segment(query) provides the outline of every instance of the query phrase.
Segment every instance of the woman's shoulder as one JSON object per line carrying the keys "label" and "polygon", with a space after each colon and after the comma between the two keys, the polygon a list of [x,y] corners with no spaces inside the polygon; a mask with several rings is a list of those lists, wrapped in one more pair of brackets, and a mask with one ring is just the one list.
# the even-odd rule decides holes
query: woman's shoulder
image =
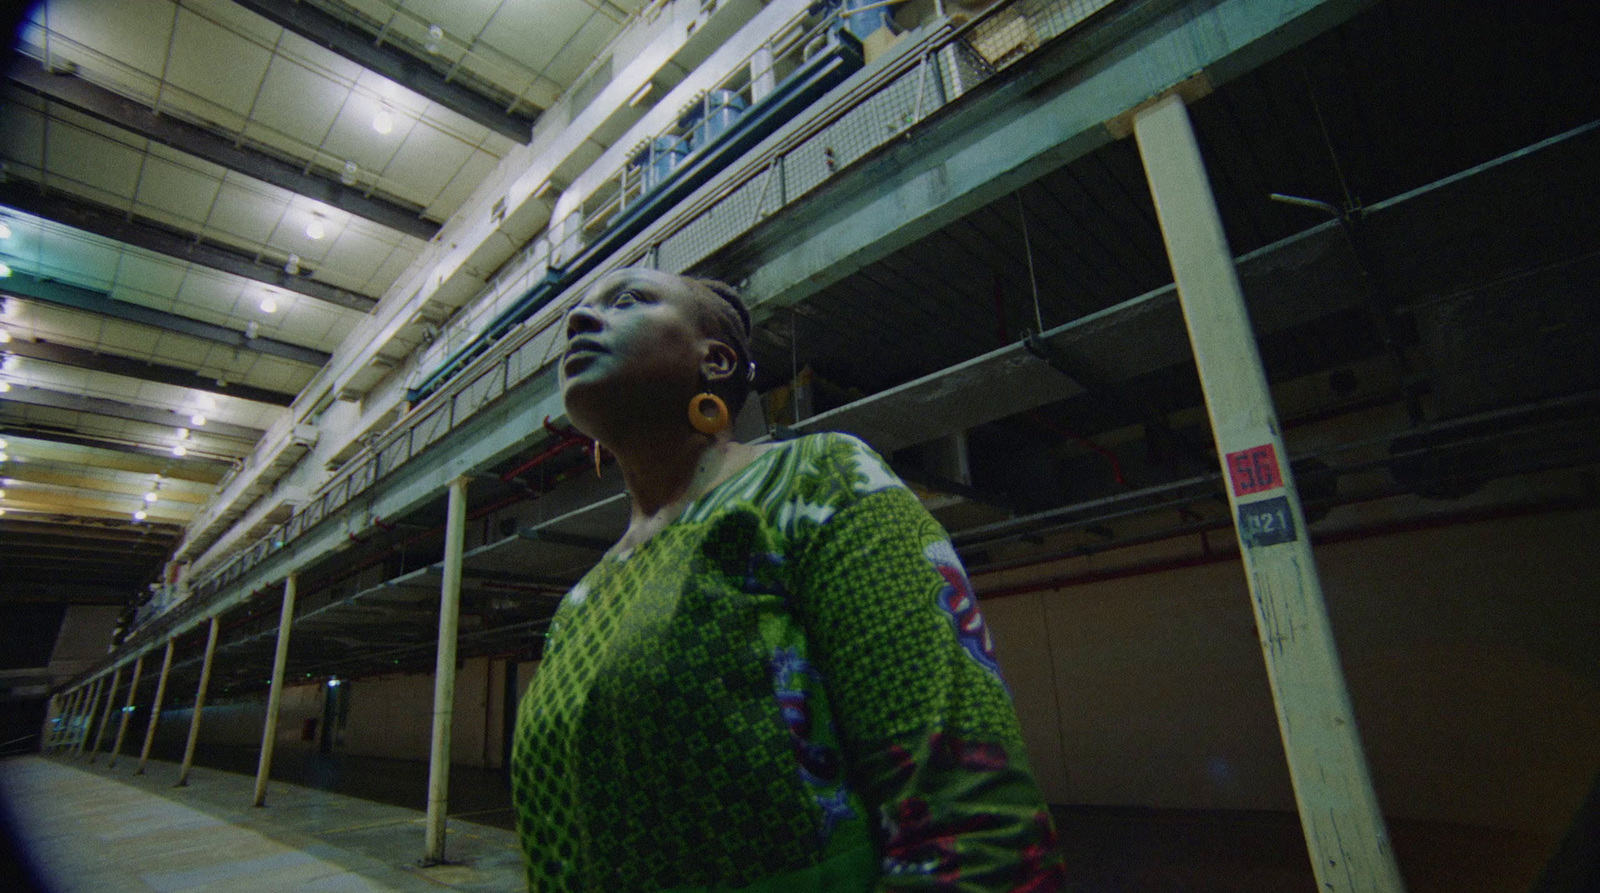
{"label": "woman's shoulder", "polygon": [[887,488],[904,486],[882,457],[863,441],[854,436],[839,432],[822,432],[801,437],[789,443],[788,482],[793,495],[838,498],[861,497]]}

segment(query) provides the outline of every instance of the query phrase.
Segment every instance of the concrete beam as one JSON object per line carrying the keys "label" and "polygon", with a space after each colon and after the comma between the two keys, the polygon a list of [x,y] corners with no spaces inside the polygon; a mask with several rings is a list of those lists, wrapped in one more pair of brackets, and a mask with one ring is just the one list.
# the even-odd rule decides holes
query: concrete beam
{"label": "concrete beam", "polygon": [[422,218],[422,207],[366,194],[363,190],[342,184],[333,174],[314,171],[236,142],[233,138],[152,110],[139,101],[114,92],[69,73],[52,73],[36,60],[19,55],[8,72],[13,83],[30,92],[65,105],[90,116],[205,160],[422,240],[432,239],[441,226]]}
{"label": "concrete beam", "polygon": [[330,354],[269,338],[249,338],[239,331],[116,299],[108,293],[55,280],[37,277],[19,270],[13,270],[12,275],[0,283],[0,294],[92,313],[113,319],[161,329],[237,348],[259,352],[319,367],[328,361]]}
{"label": "concrete beam", "polygon": [[[130,404],[115,400],[61,392],[34,385],[14,385],[4,400],[22,404],[80,412],[111,418],[146,423],[167,428],[189,427],[190,421],[189,415],[177,411]],[[202,430],[209,435],[236,439],[254,443],[265,434],[264,430],[224,422],[208,421]]]}
{"label": "concrete beam", "polygon": [[234,0],[241,6],[351,61],[521,144],[529,143],[536,116],[505,108],[486,96],[448,79],[425,62],[393,44],[387,44],[309,4],[288,0]]}
{"label": "concrete beam", "polygon": [[6,352],[22,357],[146,381],[176,386],[279,406],[290,406],[296,394],[242,384],[219,385],[216,379],[202,375],[197,371],[44,341],[36,341],[16,338],[4,348]]}
{"label": "concrete beam", "polygon": [[60,192],[41,190],[38,184],[25,181],[0,182],[0,204],[129,245],[273,286],[331,304],[369,314],[377,304],[377,299],[309,278],[310,273],[290,275],[281,264],[260,262],[258,255],[162,224],[156,221]]}

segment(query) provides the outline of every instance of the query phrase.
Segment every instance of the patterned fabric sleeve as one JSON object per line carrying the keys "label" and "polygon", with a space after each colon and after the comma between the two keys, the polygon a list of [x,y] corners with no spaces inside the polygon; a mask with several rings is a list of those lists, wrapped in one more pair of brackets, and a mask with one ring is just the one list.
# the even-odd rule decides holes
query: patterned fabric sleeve
{"label": "patterned fabric sleeve", "polygon": [[969,582],[944,532],[871,451],[854,439],[840,437],[841,447],[828,452],[841,486],[829,499],[836,510],[807,537],[796,568],[801,617],[829,694],[850,775],[877,821],[883,862],[880,891],[1055,891],[1064,883],[1052,824],[1027,764],[1015,713]]}

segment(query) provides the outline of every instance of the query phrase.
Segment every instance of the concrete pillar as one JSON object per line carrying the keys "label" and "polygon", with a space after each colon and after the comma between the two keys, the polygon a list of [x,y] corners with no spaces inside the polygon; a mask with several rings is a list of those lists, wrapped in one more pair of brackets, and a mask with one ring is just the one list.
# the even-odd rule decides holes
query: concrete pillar
{"label": "concrete pillar", "polygon": [[121,749],[130,720],[133,712],[134,700],[142,671],[143,656],[141,653],[136,660],[129,687],[125,705],[123,709],[108,768],[114,768],[121,754]]}
{"label": "concrete pillar", "polygon": [[297,574],[292,573],[286,578],[277,639],[273,673],[271,678],[265,725],[253,800],[253,806],[264,807],[277,729],[281,692],[286,663],[297,588]]}
{"label": "concrete pillar", "polygon": [[1320,586],[1306,524],[1225,234],[1183,99],[1170,94],[1134,113],[1134,128],[1184,312],[1228,492],[1293,785],[1319,891],[1326,893],[1400,893],[1403,887],[1365,761]]}
{"label": "concrete pillar", "polygon": [[120,664],[114,671],[106,697],[104,710],[94,740],[88,762],[93,763],[97,758],[106,728],[109,724],[114,711],[116,694],[119,686],[122,671]]}
{"label": "concrete pillar", "polygon": [[435,685],[424,864],[436,864],[445,861],[446,821],[456,663],[457,638],[468,480],[458,477],[449,484],[445,551],[436,659]]}
{"label": "concrete pillar", "polygon": [[191,769],[199,731],[218,635],[218,618],[214,614],[210,619],[207,641],[191,719],[191,724],[178,779],[175,786],[186,786],[190,769]]}
{"label": "concrete pillar", "polygon": [[173,656],[175,641],[175,637],[167,640],[162,666],[154,698],[138,765],[134,774],[139,775],[144,774],[153,743],[153,739],[158,723]]}
{"label": "concrete pillar", "polygon": [[105,681],[103,676],[95,679],[90,688],[87,708],[84,712],[84,719],[82,731],[78,737],[72,752],[73,756],[81,756],[88,742],[90,733],[93,729],[95,717],[98,712]]}

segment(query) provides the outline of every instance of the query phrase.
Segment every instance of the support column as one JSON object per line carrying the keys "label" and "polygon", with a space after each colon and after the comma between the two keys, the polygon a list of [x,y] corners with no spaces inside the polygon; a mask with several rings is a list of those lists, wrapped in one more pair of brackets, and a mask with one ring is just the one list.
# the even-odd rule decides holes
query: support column
{"label": "support column", "polygon": [[62,735],[57,741],[57,750],[64,751],[69,751],[74,744],[76,736],[76,729],[82,717],[83,710],[88,691],[86,686],[80,686],[74,693],[63,729]]}
{"label": "support column", "polygon": [[167,640],[163,662],[154,698],[138,765],[135,771],[136,776],[144,774],[153,743],[153,739],[158,723],[173,656],[175,641],[175,637]]}
{"label": "support column", "polygon": [[73,756],[80,757],[83,753],[94,725],[95,716],[99,709],[100,699],[102,695],[105,681],[103,677],[97,677],[91,685],[87,708],[84,714],[84,725],[82,733],[78,738],[72,752]]}
{"label": "support column", "polygon": [[90,753],[89,762],[93,763],[97,758],[104,735],[113,713],[117,690],[120,684],[121,672],[120,664],[114,671],[106,698],[104,711],[102,715]]}
{"label": "support column", "polygon": [[136,659],[125,704],[123,709],[108,768],[114,768],[121,754],[121,749],[134,707],[134,700],[142,672],[143,654]]}
{"label": "support column", "polygon": [[210,619],[209,631],[191,719],[191,724],[178,779],[175,786],[187,786],[188,777],[192,764],[201,722],[201,716],[206,696],[218,634],[218,618],[214,614]]}
{"label": "support column", "polygon": [[1401,893],[1403,887],[1363,753],[1320,586],[1306,524],[1232,258],[1183,99],[1169,95],[1134,113],[1134,128],[1186,320],[1229,497],[1290,772],[1319,891],[1326,893]]}
{"label": "support column", "polygon": [[253,806],[264,807],[276,735],[282,684],[286,663],[297,588],[297,574],[292,573],[286,578],[277,639],[273,673],[271,678],[268,703],[253,801]]}
{"label": "support column", "polygon": [[445,861],[446,821],[454,692],[455,687],[457,639],[468,480],[464,477],[453,480],[449,485],[445,553],[441,593],[436,670],[424,864],[436,864]]}

